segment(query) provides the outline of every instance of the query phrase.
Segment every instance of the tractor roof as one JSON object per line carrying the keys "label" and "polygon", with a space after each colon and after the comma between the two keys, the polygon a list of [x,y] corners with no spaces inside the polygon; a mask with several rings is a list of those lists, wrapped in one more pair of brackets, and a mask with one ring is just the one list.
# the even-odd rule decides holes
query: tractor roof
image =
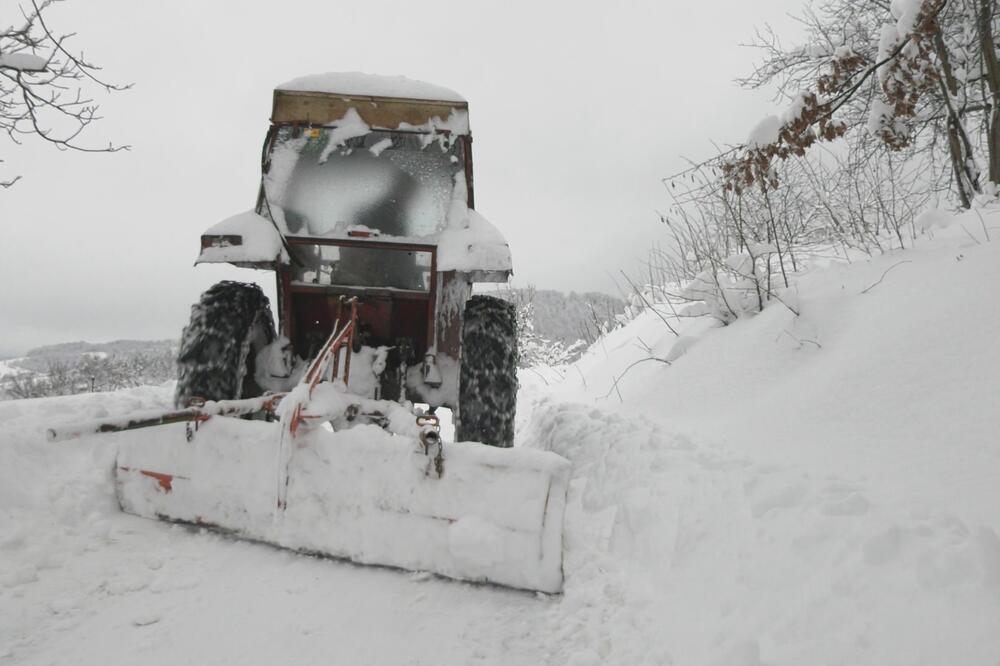
{"label": "tractor roof", "polygon": [[454,102],[466,102],[465,98],[454,91],[437,85],[400,76],[375,75],[356,72],[331,72],[300,77],[277,86],[277,90],[286,91],[309,92],[342,95],[393,98],[416,100]]}
{"label": "tractor roof", "polygon": [[[301,244],[316,240],[359,243],[360,234],[375,231],[379,245],[396,243],[437,246],[437,271],[457,271],[476,275],[477,281],[504,281],[512,270],[509,246],[499,230],[470,207],[471,155],[468,149],[468,103],[460,94],[446,88],[400,76],[382,76],[357,73],[329,73],[297,78],[275,87],[272,123],[276,126],[267,145],[269,163],[263,172],[262,197],[256,209],[229,218],[204,232],[199,263],[227,263],[258,268],[272,267],[290,260],[285,243],[290,238]],[[412,213],[380,193],[399,186],[404,194],[411,182],[427,189],[418,201],[425,207],[413,218],[431,221],[422,227],[408,220],[400,232],[393,220]],[[380,186],[350,190],[354,185],[343,166],[359,164],[358,177],[382,179]],[[368,196],[378,196],[394,203],[387,209],[356,203]],[[312,219],[316,228],[297,226],[291,232],[286,215],[292,210],[300,221]],[[383,217],[369,225],[360,213],[376,209]],[[396,154],[427,155],[428,160],[391,159]],[[290,181],[307,183],[286,198]],[[387,150],[380,169],[372,169],[372,162]],[[348,209],[336,206],[338,196],[348,200]],[[404,196],[398,199],[410,205],[413,201]],[[420,174],[410,173],[420,165]],[[398,133],[386,138],[386,131]]]}
{"label": "tractor roof", "polygon": [[272,122],[278,124],[295,124],[322,125],[337,124],[353,108],[371,128],[414,131],[442,129],[442,122],[460,116],[464,119],[469,105],[462,96],[447,88],[401,76],[372,75],[355,72],[319,74],[301,77],[277,86],[274,92]]}

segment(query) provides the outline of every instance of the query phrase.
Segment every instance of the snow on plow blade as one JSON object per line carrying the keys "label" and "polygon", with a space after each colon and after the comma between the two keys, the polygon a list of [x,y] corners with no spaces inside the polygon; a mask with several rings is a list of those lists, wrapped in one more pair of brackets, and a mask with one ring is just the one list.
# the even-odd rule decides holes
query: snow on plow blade
{"label": "snow on plow blade", "polygon": [[[556,454],[530,449],[502,449],[475,443],[444,443],[444,471],[440,478],[415,438],[390,434],[371,424],[332,433],[318,428],[296,441],[285,475],[279,452],[282,428],[276,423],[216,417],[202,424],[189,442],[182,423],[131,433],[119,433],[119,451],[116,468],[116,492],[123,511],[142,516],[209,525],[291,549],[372,564],[432,572],[448,577],[553,593],[562,589],[562,527],[570,463]],[[285,508],[278,509],[277,487],[287,483]]]}

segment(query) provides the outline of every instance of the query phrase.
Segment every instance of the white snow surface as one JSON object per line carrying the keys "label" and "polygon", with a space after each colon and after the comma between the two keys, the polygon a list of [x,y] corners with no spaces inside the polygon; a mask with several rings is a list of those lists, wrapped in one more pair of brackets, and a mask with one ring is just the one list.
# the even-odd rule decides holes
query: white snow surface
{"label": "white snow surface", "polygon": [[283,246],[280,234],[271,221],[252,210],[248,210],[225,219],[204,231],[202,235],[238,235],[242,237],[242,245],[202,248],[196,263],[258,262],[288,261],[288,256]]}
{"label": "white snow surface", "polygon": [[498,228],[482,215],[467,206],[467,190],[463,171],[455,175],[451,204],[445,225],[438,237],[437,270],[442,271],[469,271],[473,270],[507,272],[513,269],[512,258],[508,243]]}
{"label": "white snow surface", "polygon": [[347,140],[369,134],[371,129],[360,116],[356,109],[350,107],[343,117],[334,123],[335,127],[329,134],[327,143],[318,160],[321,164],[326,162],[330,154],[344,144]]}
{"label": "white snow surface", "polygon": [[27,72],[44,72],[48,64],[48,60],[44,57],[33,54],[25,53],[8,53],[4,54],[0,54],[0,68],[10,69]]}
{"label": "white snow surface", "polygon": [[[436,116],[419,125],[415,125],[405,122],[399,124],[395,130],[419,132],[429,134],[438,134],[447,133],[451,135],[466,135],[470,134],[469,115],[467,111],[460,109],[451,109],[447,118],[443,119]],[[442,142],[448,140],[448,136],[438,136],[437,140]]]}
{"label": "white snow surface", "polygon": [[334,94],[382,97],[388,97],[451,102],[466,102],[465,98],[454,91],[441,86],[397,75],[380,75],[357,72],[331,72],[300,77],[277,86],[277,90],[327,93]]}
{"label": "white snow surface", "polygon": [[897,30],[900,35],[907,35],[913,30],[918,16],[925,4],[931,5],[924,0],[893,0],[890,4],[890,9],[892,14],[897,20]]}
{"label": "white snow surface", "polygon": [[783,124],[782,120],[777,115],[769,115],[758,122],[749,134],[747,141],[747,145],[752,148],[761,148],[774,143],[778,140]]}
{"label": "white snow surface", "polygon": [[512,270],[512,259],[508,243],[496,226],[476,211],[466,207],[464,221],[445,228],[438,237],[438,270],[443,271],[455,270],[462,271],[482,270],[503,272]]}
{"label": "white snow surface", "polygon": [[[1000,446],[996,379],[1000,374],[1000,309],[991,306],[988,286],[1000,283],[1000,245],[984,236],[1000,237],[1000,214],[973,210],[919,240],[917,249],[815,270],[796,281],[798,317],[776,302],[757,315],[720,328],[703,318],[678,319],[679,339],[649,310],[602,339],[572,368],[524,370],[517,417],[519,444],[555,451],[573,462],[564,533],[565,594],[551,598],[308,557],[118,513],[110,480],[113,447],[105,437],[55,444],[44,442],[43,428],[58,420],[83,420],[170,404],[170,387],[0,404],[0,663],[207,664],[331,663],[650,664],[750,666],[959,664],[995,666],[1000,655]],[[472,519],[456,527],[450,547],[470,558],[488,558],[492,530]]]}
{"label": "white snow surface", "polygon": [[[116,503],[111,472],[118,435],[47,444],[43,429],[52,423],[114,417],[135,411],[172,408],[173,388],[169,386],[50,399],[0,402],[0,664],[92,663],[97,664],[276,664],[424,664],[489,662],[504,654],[505,663],[537,664],[533,646],[507,646],[498,626],[527,635],[551,601],[528,593],[448,581],[427,575],[316,558],[121,513]],[[467,559],[478,556],[467,544],[478,525],[473,521],[457,529],[454,549]],[[362,444],[367,431],[382,439],[383,432],[365,428],[347,435]],[[141,443],[152,431],[130,433]],[[236,427],[254,428],[254,422],[235,422]],[[263,452],[249,449],[245,453],[253,459]],[[255,438],[244,438],[246,445],[259,444]]]}

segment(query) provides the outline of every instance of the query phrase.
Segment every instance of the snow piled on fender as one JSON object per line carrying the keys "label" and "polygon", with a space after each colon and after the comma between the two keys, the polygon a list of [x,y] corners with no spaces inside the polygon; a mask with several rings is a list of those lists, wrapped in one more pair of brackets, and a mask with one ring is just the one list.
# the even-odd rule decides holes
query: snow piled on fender
{"label": "snow piled on fender", "polygon": [[217,236],[234,235],[242,237],[242,245],[215,245],[202,248],[196,263],[259,262],[288,262],[288,256],[283,246],[281,236],[271,221],[251,210],[227,218],[203,232],[204,236]]}
{"label": "snow piled on fender", "polygon": [[473,271],[506,272],[512,271],[512,259],[508,243],[497,227],[476,211],[467,207],[467,189],[464,172],[455,175],[452,199],[445,226],[438,237],[437,271]]}
{"label": "snow piled on fender", "polygon": [[512,270],[512,261],[510,249],[505,238],[491,222],[474,210],[468,208],[464,221],[453,226],[449,225],[441,232],[438,242],[438,271],[497,271],[504,272]]}

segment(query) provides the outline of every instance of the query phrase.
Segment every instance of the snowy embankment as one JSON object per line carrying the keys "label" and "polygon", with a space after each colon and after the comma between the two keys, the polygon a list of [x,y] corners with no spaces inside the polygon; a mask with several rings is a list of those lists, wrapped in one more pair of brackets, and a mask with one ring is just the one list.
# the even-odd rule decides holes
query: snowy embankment
{"label": "snowy embankment", "polygon": [[[578,663],[777,664],[996,664],[1000,658],[1000,429],[1000,345],[1000,312],[991,289],[1000,282],[1000,243],[984,242],[979,213],[968,213],[914,250],[814,271],[797,282],[796,315],[776,302],[758,316],[716,329],[704,318],[682,322],[679,341],[650,311],[596,345],[537,406],[528,438],[573,460],[575,469],[567,517],[566,594],[550,615],[557,660],[576,658]],[[984,218],[995,237],[1000,235],[1000,214]]]}
{"label": "snowy embankment", "polygon": [[796,316],[779,303],[725,328],[712,327],[706,319],[685,319],[680,343],[650,311],[602,340],[576,366],[559,372],[524,372],[517,427],[521,444],[555,450],[574,463],[565,526],[565,593],[550,598],[311,558],[119,514],[110,481],[112,447],[99,438],[58,445],[42,441],[43,427],[59,420],[85,419],[167,404],[169,389],[142,389],[114,394],[0,403],[0,663],[394,663],[717,664],[729,666],[827,664],[996,664],[1000,658],[1000,413],[995,390],[1000,372],[1000,309],[992,306],[990,288],[1000,282],[1000,243],[972,241],[966,231],[982,239],[980,219],[971,213],[911,251],[818,270],[798,280]]}

